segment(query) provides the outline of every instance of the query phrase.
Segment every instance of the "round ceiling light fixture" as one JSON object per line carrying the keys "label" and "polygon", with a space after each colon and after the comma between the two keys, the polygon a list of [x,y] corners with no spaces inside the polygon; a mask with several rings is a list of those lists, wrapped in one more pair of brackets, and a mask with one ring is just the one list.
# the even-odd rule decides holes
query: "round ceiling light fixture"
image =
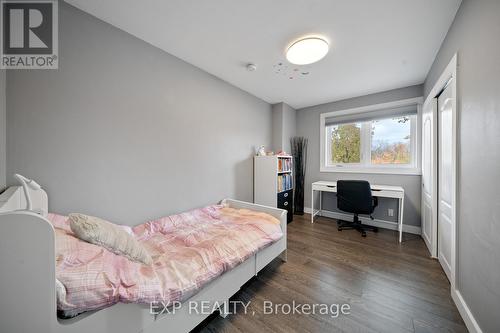
{"label": "round ceiling light fixture", "polygon": [[306,37],[308,38],[303,38],[296,41],[287,49],[286,53],[286,57],[289,62],[293,64],[300,65],[305,65],[314,63],[320,60],[325,57],[329,50],[329,46],[328,42],[324,39],[319,37]]}

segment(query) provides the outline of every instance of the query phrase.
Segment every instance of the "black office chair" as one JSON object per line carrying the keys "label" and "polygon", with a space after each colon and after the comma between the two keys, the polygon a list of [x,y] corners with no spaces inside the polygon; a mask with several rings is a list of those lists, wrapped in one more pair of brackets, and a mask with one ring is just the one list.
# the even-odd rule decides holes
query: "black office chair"
{"label": "black office chair", "polygon": [[359,220],[358,214],[368,214],[373,221],[373,218],[371,215],[378,204],[378,201],[376,197],[372,197],[370,185],[368,181],[348,180],[339,180],[337,183],[337,208],[342,211],[355,214],[352,222],[344,221],[338,221],[338,230],[341,231],[345,229],[355,229],[361,232],[362,237],[366,237],[366,230],[377,232],[378,231],[377,227],[362,224]]}

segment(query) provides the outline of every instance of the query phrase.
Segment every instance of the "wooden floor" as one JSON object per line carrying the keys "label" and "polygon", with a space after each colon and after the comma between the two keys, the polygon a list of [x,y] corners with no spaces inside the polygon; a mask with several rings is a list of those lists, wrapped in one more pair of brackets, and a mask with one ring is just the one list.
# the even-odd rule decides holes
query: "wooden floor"
{"label": "wooden floor", "polygon": [[[294,216],[294,221],[288,225],[288,260],[285,264],[279,260],[275,260],[244,286],[231,300],[251,301],[248,313],[244,314],[242,305],[237,307],[237,312],[224,319],[216,315],[210,317],[194,331],[203,332],[468,332],[451,298],[448,280],[437,261],[429,258],[428,252],[421,238],[411,234],[404,234],[404,243],[398,244],[396,232],[382,229],[377,233],[369,233],[365,239],[355,230],[336,231],[336,220],[320,217],[311,225],[310,215]],[[350,314],[334,318],[326,314],[265,315],[263,311],[264,301],[276,303],[303,303],[349,304],[351,308]]]}

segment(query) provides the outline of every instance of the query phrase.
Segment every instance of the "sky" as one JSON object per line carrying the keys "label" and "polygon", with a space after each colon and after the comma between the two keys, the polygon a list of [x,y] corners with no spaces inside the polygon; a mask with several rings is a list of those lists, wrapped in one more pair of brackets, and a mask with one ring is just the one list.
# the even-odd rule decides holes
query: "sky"
{"label": "sky", "polygon": [[376,145],[381,141],[391,144],[401,142],[408,142],[404,138],[410,134],[410,120],[405,123],[400,123],[396,120],[390,119],[382,119],[378,121],[374,121],[373,125],[375,126],[374,134],[372,137],[372,143]]}

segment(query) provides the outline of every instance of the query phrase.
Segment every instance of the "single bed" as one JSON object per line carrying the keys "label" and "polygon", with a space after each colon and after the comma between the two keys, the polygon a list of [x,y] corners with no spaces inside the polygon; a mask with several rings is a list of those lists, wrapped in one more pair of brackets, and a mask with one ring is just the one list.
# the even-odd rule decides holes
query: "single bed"
{"label": "single bed", "polygon": [[[141,304],[129,304],[119,303],[97,311],[89,311],[70,319],[58,319],[56,313],[56,286],[55,231],[52,223],[43,216],[29,212],[15,211],[25,207],[23,191],[21,187],[10,187],[0,197],[0,260],[3,268],[0,281],[0,330],[7,332],[181,332],[187,332],[196,326],[207,317],[210,313],[188,313],[188,306],[176,310],[175,314],[167,313],[152,315],[149,307]],[[234,200],[227,199],[220,202],[226,207],[250,210],[269,214],[279,219],[283,237],[258,251],[240,263],[213,279],[185,302],[208,302],[214,307],[225,302],[239,290],[241,286],[254,276],[271,261],[278,257],[286,261],[286,211]],[[43,190],[31,192],[33,208],[47,214],[48,198]],[[220,309],[221,315],[226,315],[223,304]]]}

